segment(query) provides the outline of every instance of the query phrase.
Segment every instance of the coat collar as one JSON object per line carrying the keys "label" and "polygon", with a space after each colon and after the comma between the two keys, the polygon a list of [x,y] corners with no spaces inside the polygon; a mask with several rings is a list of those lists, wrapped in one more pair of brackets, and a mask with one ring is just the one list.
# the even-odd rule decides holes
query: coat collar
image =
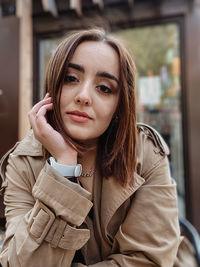
{"label": "coat collar", "polygon": [[108,179],[103,179],[102,184],[101,208],[101,223],[105,230],[107,227],[109,222],[118,208],[139,188],[145,181],[142,177],[135,172],[134,175],[134,184],[133,186],[129,186],[125,188],[120,185],[114,178],[115,177],[111,177]]}
{"label": "coat collar", "polygon": [[28,134],[23,140],[18,142],[1,158],[0,163],[0,183],[5,180],[6,169],[7,163],[10,153],[13,153],[14,155],[27,156],[43,156],[42,146],[40,142],[35,139],[34,135],[32,130],[30,130]]}
{"label": "coat collar", "polygon": [[38,156],[42,156],[43,154],[42,144],[37,140],[34,136],[33,130],[31,129],[26,137],[20,142],[18,142],[18,144],[14,152],[17,155]]}

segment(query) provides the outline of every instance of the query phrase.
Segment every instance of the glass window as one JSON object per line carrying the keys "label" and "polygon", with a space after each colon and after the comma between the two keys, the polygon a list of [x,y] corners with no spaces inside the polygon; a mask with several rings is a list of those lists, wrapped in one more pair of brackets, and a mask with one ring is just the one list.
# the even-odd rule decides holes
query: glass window
{"label": "glass window", "polygon": [[172,176],[176,180],[179,194],[179,208],[181,216],[185,216],[184,187],[183,149],[182,117],[181,108],[181,81],[180,58],[180,39],[179,26],[176,24],[162,24],[164,25],[149,26],[138,28],[133,28],[120,30],[114,33],[117,36],[126,44],[135,61],[137,70],[137,88],[138,110],[138,121],[146,123],[155,128],[159,132],[161,133],[170,149],[170,155],[169,157]]}
{"label": "glass window", "polygon": [[44,85],[44,81],[46,70],[48,63],[49,60],[51,56],[54,52],[59,43],[61,42],[63,38],[52,38],[50,39],[41,39],[39,43],[39,88],[40,86],[39,93],[39,98],[42,99],[43,97]]}

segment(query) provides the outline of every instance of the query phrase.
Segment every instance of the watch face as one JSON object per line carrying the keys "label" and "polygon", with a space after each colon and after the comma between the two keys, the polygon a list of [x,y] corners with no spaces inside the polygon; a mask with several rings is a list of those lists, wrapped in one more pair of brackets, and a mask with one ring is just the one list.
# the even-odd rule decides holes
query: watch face
{"label": "watch face", "polygon": [[81,175],[82,171],[82,165],[81,164],[77,164],[75,168],[75,177],[79,177]]}

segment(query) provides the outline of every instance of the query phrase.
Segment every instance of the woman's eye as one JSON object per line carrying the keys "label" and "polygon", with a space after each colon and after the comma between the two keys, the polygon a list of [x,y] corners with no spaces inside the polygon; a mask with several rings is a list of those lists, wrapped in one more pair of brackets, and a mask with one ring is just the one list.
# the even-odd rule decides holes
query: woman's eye
{"label": "woman's eye", "polygon": [[71,75],[66,75],[64,79],[65,84],[66,83],[77,82],[78,80],[75,76]]}
{"label": "woman's eye", "polygon": [[102,91],[104,93],[108,94],[112,93],[112,90],[108,87],[104,85],[99,85],[98,87],[100,91]]}

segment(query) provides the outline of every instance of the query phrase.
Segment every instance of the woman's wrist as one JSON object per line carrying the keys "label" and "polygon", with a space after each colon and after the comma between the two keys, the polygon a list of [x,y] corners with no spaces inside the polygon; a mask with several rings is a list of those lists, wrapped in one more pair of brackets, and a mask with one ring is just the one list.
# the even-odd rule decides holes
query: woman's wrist
{"label": "woman's wrist", "polygon": [[74,153],[66,154],[55,156],[54,157],[57,163],[64,165],[66,165],[73,166],[77,164],[77,152],[75,151]]}
{"label": "woman's wrist", "polygon": [[60,158],[56,158],[58,159],[55,159],[57,163],[64,165],[73,166],[77,164],[77,159],[68,159],[64,158],[66,159]]}

